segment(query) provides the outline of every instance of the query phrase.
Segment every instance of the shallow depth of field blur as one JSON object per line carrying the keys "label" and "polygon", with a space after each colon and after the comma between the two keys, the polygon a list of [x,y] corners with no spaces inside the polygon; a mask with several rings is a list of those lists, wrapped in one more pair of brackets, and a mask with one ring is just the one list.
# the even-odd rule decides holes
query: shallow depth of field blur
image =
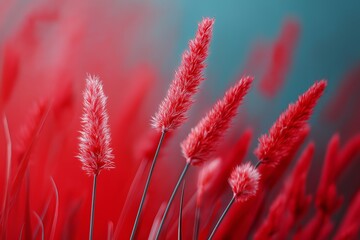
{"label": "shallow depth of field blur", "polygon": [[[315,144],[315,152],[306,181],[306,194],[311,196],[311,202],[305,214],[287,236],[295,235],[311,223],[317,211],[315,200],[328,143],[338,135],[340,139],[339,151],[360,134],[360,30],[360,2],[353,0],[345,4],[340,1],[296,2],[272,1],[118,1],[26,0],[1,0],[0,8],[0,218],[5,195],[8,160],[11,159],[9,190],[11,204],[8,217],[0,226],[1,236],[7,239],[27,238],[41,239],[40,222],[34,213],[38,214],[44,225],[45,239],[86,239],[88,235],[92,180],[81,169],[81,164],[77,158],[83,90],[87,73],[99,76],[104,85],[104,91],[108,98],[107,105],[116,169],[101,172],[98,181],[94,234],[94,239],[106,239],[109,233],[116,239],[127,239],[130,235],[148,170],[159,135],[150,125],[150,120],[164,96],[189,40],[194,36],[198,23],[205,17],[215,17],[215,23],[205,77],[189,115],[189,120],[169,137],[160,154],[145,204],[137,235],[138,239],[148,238],[161,205],[166,202],[185,162],[179,144],[193,127],[231,84],[244,74],[255,76],[254,83],[229,131],[210,160],[218,158],[228,159],[240,138],[249,138],[244,158],[235,159],[230,165],[230,169],[241,161],[257,163],[253,151],[261,134],[266,133],[283,110],[317,80],[328,79],[328,87],[316,107],[310,122],[311,132],[289,165],[287,170],[273,186],[267,188],[260,206],[249,204],[250,214],[245,208],[235,207],[230,210],[215,238],[240,239],[253,236],[268,216],[271,204],[281,191],[301,152],[312,140]],[[359,194],[360,145],[354,148],[350,162],[335,181],[336,191],[334,198],[340,199],[334,210],[318,228],[326,238],[335,236],[354,197]],[[201,219],[200,239],[205,239],[231,197],[231,190],[225,179],[223,184],[209,191],[204,200],[206,206]],[[183,233],[184,239],[191,239],[193,233],[194,205],[198,173],[202,167],[190,169],[186,182]],[[178,196],[168,217],[163,238],[177,239]],[[354,228],[359,230],[360,218]],[[6,121],[11,135],[7,136]]]}

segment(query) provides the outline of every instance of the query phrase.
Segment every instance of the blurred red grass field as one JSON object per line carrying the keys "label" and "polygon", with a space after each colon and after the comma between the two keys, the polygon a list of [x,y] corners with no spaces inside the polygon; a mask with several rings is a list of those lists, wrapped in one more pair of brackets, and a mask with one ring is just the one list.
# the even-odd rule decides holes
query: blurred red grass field
{"label": "blurred red grass field", "polygon": [[[115,239],[129,238],[144,184],[159,134],[150,127],[150,120],[162,98],[170,81],[162,76],[159,66],[166,61],[167,48],[171,49],[171,43],[163,42],[164,52],[158,52],[160,61],[153,63],[148,56],[158,44],[140,41],[144,29],[154,23],[156,18],[151,6],[109,3],[104,5],[54,1],[26,5],[18,9],[18,15],[10,14],[17,5],[17,1],[7,1],[1,5],[1,89],[0,108],[3,126],[0,130],[0,168],[2,172],[0,180],[1,220],[1,236],[6,239],[27,238],[41,239],[40,224],[34,213],[38,214],[44,225],[45,239],[82,239],[88,236],[92,180],[81,169],[81,165],[77,158],[82,98],[86,73],[97,74],[103,80],[105,93],[108,97],[108,109],[116,169],[100,173],[98,182],[94,238],[103,239],[113,232]],[[359,111],[353,107],[359,104],[359,66],[349,66],[349,70],[336,91],[327,91],[315,110],[319,123],[312,125],[308,136],[289,158],[289,166],[282,166],[271,172],[255,198],[232,208],[219,229],[215,239],[244,239],[250,236],[260,236],[259,230],[266,225],[272,235],[265,235],[267,239],[278,239],[282,236],[304,239],[327,239],[331,236],[340,239],[358,239],[360,224],[357,214],[360,210],[358,169],[360,146]],[[243,161],[257,162],[253,152],[256,139],[263,133],[256,129],[264,117],[261,112],[252,115],[248,110],[252,103],[248,100],[212,159],[221,158],[220,166],[204,195],[199,239],[206,238],[231,196],[231,188],[226,181],[233,167]],[[255,49],[249,55],[245,70],[256,76],[251,92],[258,98],[271,102],[282,89],[298,39],[290,38],[302,33],[299,23],[292,19],[280,26],[278,38]],[[181,154],[179,144],[193,126],[211,106],[205,93],[197,98],[195,105],[199,111],[192,112],[189,123],[169,136],[159,158],[144,208],[137,236],[140,240],[148,237],[160,208],[167,200],[185,162]],[[192,238],[198,173],[203,167],[191,169],[186,181],[183,234],[185,239]],[[303,182],[298,193],[288,193],[288,184],[295,184],[290,178],[295,175],[300,154],[315,137],[314,157],[310,160],[310,174],[304,168],[300,174]],[[163,238],[177,239],[178,196],[164,228]],[[303,210],[290,229],[276,229],[282,222],[288,221],[297,198],[301,203]],[[11,164],[7,183],[8,149],[11,142]],[[276,207],[276,202],[288,200],[287,208]],[[118,23],[116,28],[105,28],[114,22]],[[315,134],[325,131],[330,138]],[[305,89],[295,90],[299,96]],[[275,117],[266,123],[269,128]],[[8,130],[11,141],[6,140]]]}

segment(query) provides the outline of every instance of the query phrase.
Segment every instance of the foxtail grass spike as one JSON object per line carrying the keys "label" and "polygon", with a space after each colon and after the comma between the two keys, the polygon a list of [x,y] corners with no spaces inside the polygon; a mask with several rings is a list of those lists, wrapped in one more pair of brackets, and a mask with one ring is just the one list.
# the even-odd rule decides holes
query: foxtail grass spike
{"label": "foxtail grass spike", "polygon": [[223,99],[219,100],[211,110],[198,124],[195,128],[193,128],[187,138],[181,144],[182,151],[187,163],[174,189],[169,201],[158,230],[156,237],[158,239],[169,209],[175,196],[176,192],[188,169],[189,165],[199,165],[203,163],[211,152],[214,150],[215,146],[230,125],[232,118],[236,115],[237,109],[241,103],[243,98],[249,90],[253,78],[249,77],[243,77],[232,87],[226,92]]}
{"label": "foxtail grass spike", "polygon": [[181,144],[182,152],[187,161],[192,165],[200,165],[205,162],[210,153],[214,150],[216,145],[230,125],[231,120],[235,117],[238,108],[249,89],[253,79],[252,77],[243,77],[232,87],[227,91],[222,99],[218,101],[207,115],[200,121],[196,127],[192,129],[190,133],[187,137]]}
{"label": "foxtail grass spike", "polygon": [[190,108],[193,102],[192,97],[198,90],[200,83],[204,80],[203,73],[205,66],[205,61],[208,55],[208,51],[212,34],[212,27],[215,19],[205,18],[199,23],[197,32],[194,39],[189,42],[189,50],[184,52],[181,63],[169,88],[166,96],[160,105],[152,120],[152,126],[156,129],[160,130],[162,133],[147,179],[131,235],[130,240],[134,239],[136,232],[142,209],[156,162],[157,156],[160,150],[161,145],[166,132],[174,130],[180,126],[186,119],[186,113]]}
{"label": "foxtail grass spike", "polygon": [[97,178],[101,170],[108,170],[114,168],[112,149],[110,147],[111,136],[110,135],[110,130],[108,124],[108,115],[106,109],[106,103],[107,99],[103,91],[103,86],[98,77],[94,76],[88,75],[86,81],[86,87],[83,96],[83,114],[81,119],[82,125],[79,148],[79,153],[78,157],[83,165],[82,168],[89,176],[93,176],[93,182],[90,220],[89,235],[89,239],[92,240],[94,228],[94,221],[96,194]]}
{"label": "foxtail grass spike", "polygon": [[209,46],[212,35],[212,28],[214,23],[214,19],[208,18],[204,18],[199,24],[195,38],[189,42],[189,50],[184,52],[181,63],[170,86],[166,96],[152,120],[152,126],[161,131],[170,131],[179,127],[187,118],[186,114],[193,102],[193,96],[198,90],[200,83],[204,80],[203,71],[205,68],[205,61],[208,55]]}
{"label": "foxtail grass spike", "polygon": [[253,167],[250,163],[246,163],[236,167],[231,174],[229,178],[229,183],[232,189],[233,193],[233,197],[222,214],[211,233],[208,239],[212,239],[217,229],[220,225],[226,214],[234,202],[235,201],[239,202],[243,202],[247,201],[250,197],[255,196],[257,192],[260,176],[256,168]]}
{"label": "foxtail grass spike", "polygon": [[268,134],[262,135],[259,139],[259,143],[254,153],[262,164],[268,164],[275,167],[281,159],[287,156],[287,155],[300,135],[300,133],[307,123],[319,98],[321,97],[326,87],[327,83],[324,79],[312,85],[305,93],[299,96],[298,100],[294,104],[290,104],[285,112],[282,113],[278,119],[270,129]]}
{"label": "foxtail grass spike", "polygon": [[82,169],[90,176],[99,174],[102,169],[108,170],[114,168],[112,149],[110,147],[111,136],[108,124],[108,115],[106,109],[106,104],[107,98],[104,94],[102,84],[98,77],[94,76],[88,75],[86,81],[86,87],[83,96],[83,114],[81,120],[82,126],[81,135],[79,138],[80,142],[79,147],[79,153],[78,157],[82,164]]}
{"label": "foxtail grass spike", "polygon": [[231,174],[228,181],[231,187],[236,200],[237,201],[242,202],[246,201],[251,197],[255,195],[258,189],[259,179],[260,181],[260,175],[257,169],[253,167],[250,163],[246,163],[236,167],[235,168]]}

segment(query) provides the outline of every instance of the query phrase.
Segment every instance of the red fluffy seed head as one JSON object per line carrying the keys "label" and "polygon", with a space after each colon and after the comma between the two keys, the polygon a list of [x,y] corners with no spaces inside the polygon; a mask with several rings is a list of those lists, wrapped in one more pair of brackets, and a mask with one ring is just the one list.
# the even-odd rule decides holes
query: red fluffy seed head
{"label": "red fluffy seed head", "polygon": [[79,147],[79,152],[78,159],[83,163],[82,169],[89,175],[98,175],[101,170],[106,169],[108,170],[114,168],[112,149],[110,147],[111,138],[108,123],[108,115],[106,111],[106,104],[107,98],[104,94],[102,84],[98,77],[88,75],[86,82],[86,87],[83,96],[83,114],[81,119],[82,127],[81,135],[79,138],[80,142]]}
{"label": "red fluffy seed head", "polygon": [[259,139],[259,143],[254,153],[262,163],[274,166],[286,156],[300,135],[300,133],[305,126],[308,119],[309,119],[318,100],[322,95],[328,83],[324,80],[321,81],[317,82],[312,86],[302,95],[300,95],[296,103],[290,104],[287,110],[281,114],[279,118],[271,128],[268,134],[262,135]]}
{"label": "red fluffy seed head", "polygon": [[214,19],[206,18],[199,24],[195,38],[189,42],[189,50],[184,52],[181,63],[170,86],[166,96],[160,105],[158,111],[152,119],[152,126],[157,129],[163,131],[170,131],[175,129],[181,125],[187,118],[186,113],[191,106],[193,102],[192,96],[197,92],[200,84],[204,79],[203,75],[203,71],[205,67],[205,60],[208,55],[208,51],[212,34],[212,28],[214,23]]}
{"label": "red fluffy seed head", "polygon": [[248,200],[251,196],[255,196],[257,192],[259,183],[260,175],[257,169],[250,164],[251,163],[247,163],[238,166],[234,169],[229,178],[228,181],[232,189],[234,195],[237,201],[243,202]]}
{"label": "red fluffy seed head", "polygon": [[181,144],[182,152],[187,161],[194,165],[199,165],[203,163],[211,152],[213,151],[217,143],[228,128],[233,117],[236,115],[237,109],[241,103],[243,98],[248,91],[253,80],[253,77],[243,77],[231,88],[226,92],[223,99],[219,100],[208,114],[200,121],[196,127],[192,129],[190,133],[187,137]]}

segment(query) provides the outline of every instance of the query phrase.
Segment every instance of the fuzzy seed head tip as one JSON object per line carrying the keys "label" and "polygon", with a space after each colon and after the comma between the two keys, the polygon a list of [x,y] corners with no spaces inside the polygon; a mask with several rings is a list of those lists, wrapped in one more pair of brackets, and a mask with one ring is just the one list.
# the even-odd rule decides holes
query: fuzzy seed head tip
{"label": "fuzzy seed head tip", "polygon": [[97,175],[100,171],[104,169],[108,170],[114,168],[112,149],[110,147],[111,138],[110,131],[108,124],[108,115],[106,109],[106,105],[107,97],[104,95],[102,83],[97,76],[87,75],[85,89],[83,93],[83,114],[81,118],[81,125],[82,129],[80,132],[79,152],[78,157],[82,164],[82,169],[89,175]]}
{"label": "fuzzy seed head tip", "polygon": [[300,133],[307,127],[307,122],[311,116],[319,98],[321,97],[327,85],[327,80],[320,80],[322,81],[315,82],[306,92],[299,96],[297,101],[294,103],[289,105],[287,109],[282,113],[270,129],[268,134],[265,134],[260,137],[258,146],[255,150],[254,153],[263,164],[268,164],[271,166],[276,166],[282,159],[288,155],[294,145],[302,134]]}
{"label": "fuzzy seed head tip", "polygon": [[232,87],[228,89],[223,98],[217,102],[207,114],[191,131],[185,140],[181,144],[182,152],[187,161],[194,165],[200,165],[206,161],[209,156],[215,149],[216,145],[230,126],[231,120],[235,117],[237,110],[248,91],[253,80],[253,77],[243,77]]}
{"label": "fuzzy seed head tip", "polygon": [[174,78],[169,88],[166,96],[160,105],[158,110],[152,118],[152,127],[161,131],[172,131],[179,127],[187,118],[186,113],[190,108],[193,103],[193,97],[198,91],[199,85],[204,79],[203,73],[205,68],[205,61],[208,55],[210,43],[212,35],[212,30],[214,19],[206,18],[199,23],[195,38],[190,41],[188,49],[183,54],[181,63],[177,70],[176,70]]}
{"label": "fuzzy seed head tip", "polygon": [[250,163],[246,163],[238,166],[234,169],[229,178],[228,181],[232,189],[234,195],[237,201],[243,202],[248,200],[250,197],[255,196],[258,190],[259,181],[260,179],[260,175],[257,169],[253,167]]}

